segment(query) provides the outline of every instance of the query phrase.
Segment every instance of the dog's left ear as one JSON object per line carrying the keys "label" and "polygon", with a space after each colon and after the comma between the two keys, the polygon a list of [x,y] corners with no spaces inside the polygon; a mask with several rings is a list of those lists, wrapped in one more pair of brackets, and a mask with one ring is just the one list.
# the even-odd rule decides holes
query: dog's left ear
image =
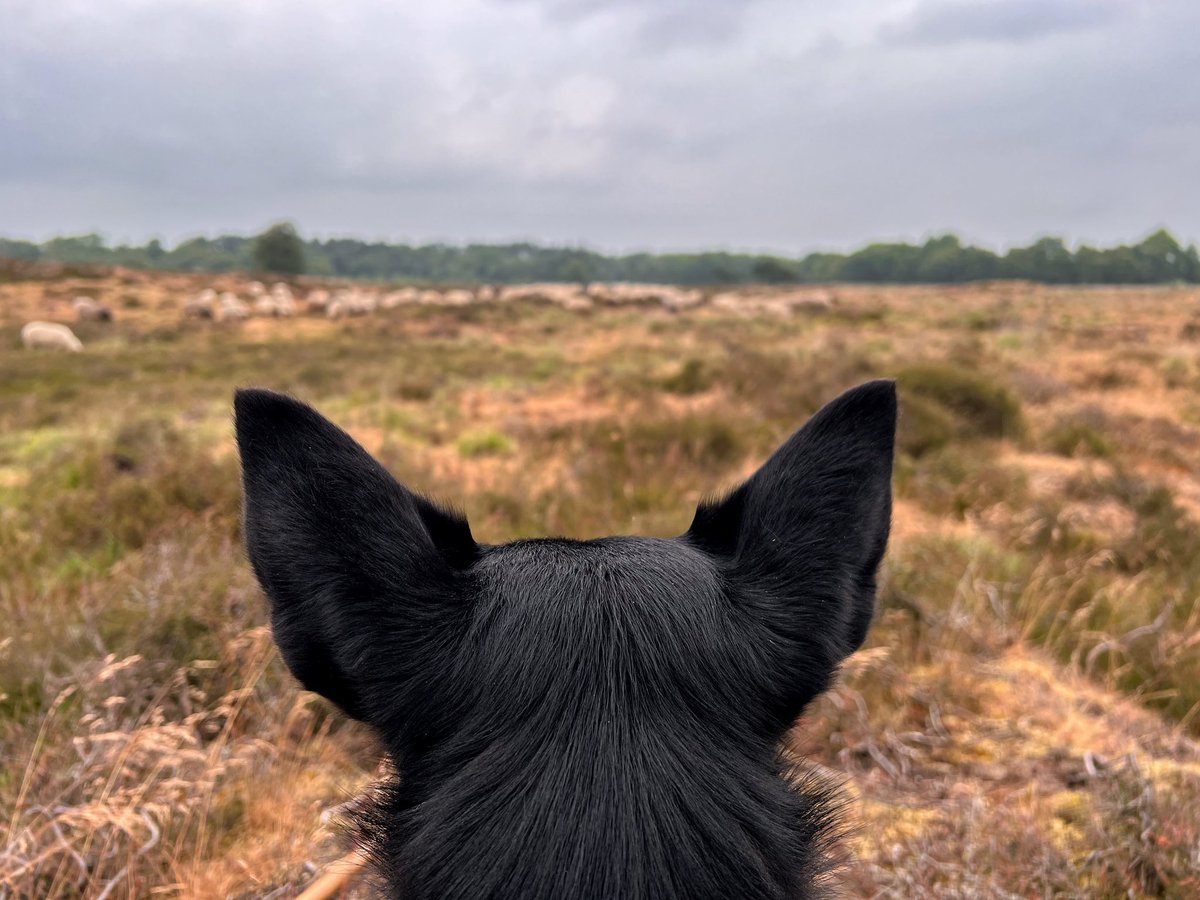
{"label": "dog's left ear", "polygon": [[287,665],[306,688],[324,695],[352,716],[375,724],[406,718],[427,696],[423,680],[433,678],[441,654],[456,640],[470,611],[466,572],[479,553],[465,519],[445,511],[399,483],[350,436],[308,406],[282,394],[261,390],[240,390],[235,398],[237,440],[243,468],[246,544],[256,575],[271,603],[274,636]]}
{"label": "dog's left ear", "polygon": [[720,502],[701,504],[685,539],[717,558],[744,609],[765,627],[780,650],[773,663],[790,686],[779,685],[782,718],[794,717],[811,697],[823,690],[838,663],[863,643],[873,613],[877,570],[886,548],[891,516],[891,483],[897,411],[895,382],[880,380],[856,387],[825,406],[749,479]]}

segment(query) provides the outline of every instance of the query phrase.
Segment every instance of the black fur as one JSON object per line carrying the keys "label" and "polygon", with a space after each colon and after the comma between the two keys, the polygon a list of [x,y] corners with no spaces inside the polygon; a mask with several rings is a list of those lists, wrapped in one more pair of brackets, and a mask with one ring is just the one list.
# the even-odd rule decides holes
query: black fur
{"label": "black fur", "polygon": [[260,390],[238,391],[235,403],[246,500],[246,537],[252,565],[270,599],[276,641],[297,678],[379,732],[401,774],[363,816],[362,829],[392,892],[409,900],[598,897],[635,898],[799,898],[817,895],[823,885],[831,810],[824,792],[789,781],[778,754],[778,742],[809,701],[826,688],[839,662],[862,643],[872,615],[875,579],[889,530],[896,399],[891,381],[861,385],[825,407],[754,475],[720,502],[702,504],[689,531],[676,539],[531,540],[496,546],[475,544],[466,520],[406,490],[340,429],[292,398]]}

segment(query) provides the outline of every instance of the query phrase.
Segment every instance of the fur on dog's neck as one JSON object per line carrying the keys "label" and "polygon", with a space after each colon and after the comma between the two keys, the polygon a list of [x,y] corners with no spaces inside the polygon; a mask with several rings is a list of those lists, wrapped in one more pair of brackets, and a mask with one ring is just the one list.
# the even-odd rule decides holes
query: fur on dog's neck
{"label": "fur on dog's neck", "polygon": [[[751,754],[702,736],[674,747],[630,747],[616,754],[586,731],[541,744],[534,753],[520,743],[482,748],[443,780],[429,784],[427,774],[452,764],[453,748],[406,765],[407,779],[392,773],[354,813],[354,831],[390,894],[406,900],[492,898],[620,897],[635,900],[758,898],[778,900],[826,896],[833,862],[838,804],[830,788],[809,774],[799,775],[773,754]],[[590,744],[593,760],[571,752]]]}
{"label": "fur on dog's neck", "polygon": [[[816,895],[825,870],[830,801],[812,782],[793,786],[748,704],[733,714],[721,686],[760,678],[743,633],[752,626],[724,593],[718,570],[696,550],[680,542],[619,538],[588,542],[534,541],[487,549],[476,571],[479,597],[465,638],[440,676],[443,685],[460,684],[466,692],[448,730],[434,724],[435,743],[407,740],[396,749],[402,773],[359,820],[378,865],[397,895],[407,898],[563,897],[682,898],[798,898]],[[518,660],[511,642],[519,631],[523,639]]]}

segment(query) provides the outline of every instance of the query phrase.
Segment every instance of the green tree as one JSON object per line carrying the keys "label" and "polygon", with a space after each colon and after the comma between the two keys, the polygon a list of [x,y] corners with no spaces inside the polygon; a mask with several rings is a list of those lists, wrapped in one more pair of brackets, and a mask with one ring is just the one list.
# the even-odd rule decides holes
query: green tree
{"label": "green tree", "polygon": [[751,275],[755,281],[771,284],[791,283],[797,281],[797,275],[794,269],[786,263],[776,258],[764,256],[757,259],[751,269]]}
{"label": "green tree", "polygon": [[921,250],[907,243],[896,243],[892,244],[876,243],[861,249],[846,258],[842,271],[842,276],[845,280],[853,282],[876,282],[907,283],[915,280],[915,274]]}
{"label": "green tree", "polygon": [[1026,279],[1048,283],[1073,283],[1079,278],[1075,257],[1059,237],[1043,237],[1028,247],[1011,249],[1004,257],[1002,271],[1005,277]]}
{"label": "green tree", "polygon": [[1193,280],[1195,276],[1192,266],[1192,261],[1187,252],[1168,231],[1160,229],[1146,238],[1132,249],[1138,259],[1141,272],[1140,280],[1149,283],[1158,283]]}
{"label": "green tree", "polygon": [[152,240],[146,245],[145,252],[146,256],[152,266],[159,266],[166,255],[166,252],[158,238]]}
{"label": "green tree", "polygon": [[304,272],[304,247],[294,227],[289,223],[279,223],[269,228],[255,239],[253,250],[254,260],[261,269],[269,272],[295,275]]}

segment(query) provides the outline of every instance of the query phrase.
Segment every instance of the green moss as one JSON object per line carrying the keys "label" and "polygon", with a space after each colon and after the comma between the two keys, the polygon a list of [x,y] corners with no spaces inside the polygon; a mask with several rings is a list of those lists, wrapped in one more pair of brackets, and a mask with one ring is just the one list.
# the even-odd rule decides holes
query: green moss
{"label": "green moss", "polygon": [[702,360],[695,358],[690,358],[673,374],[663,379],[660,383],[662,388],[669,392],[682,395],[691,395],[700,393],[708,389],[712,383],[712,376]]}
{"label": "green moss", "polygon": [[514,444],[510,438],[494,430],[486,429],[466,433],[460,437],[455,444],[460,455],[466,458],[472,458],[509,455],[514,451]]}

